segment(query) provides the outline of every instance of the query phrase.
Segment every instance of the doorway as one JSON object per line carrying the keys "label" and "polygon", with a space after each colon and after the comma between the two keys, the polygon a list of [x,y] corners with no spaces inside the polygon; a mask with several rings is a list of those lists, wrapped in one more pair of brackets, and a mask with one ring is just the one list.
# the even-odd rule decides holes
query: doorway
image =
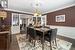
{"label": "doorway", "polygon": [[27,33],[27,28],[28,22],[28,18],[21,18],[20,21],[20,33]]}

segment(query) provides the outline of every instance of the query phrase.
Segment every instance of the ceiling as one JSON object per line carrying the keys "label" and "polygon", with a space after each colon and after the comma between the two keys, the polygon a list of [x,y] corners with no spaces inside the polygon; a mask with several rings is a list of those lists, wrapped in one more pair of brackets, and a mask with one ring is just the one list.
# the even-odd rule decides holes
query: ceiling
{"label": "ceiling", "polygon": [[[39,0],[38,2],[39,4],[38,9],[43,13],[45,13],[53,11],[53,10],[58,9],[62,7],[67,6],[74,4],[75,4],[75,0]],[[35,7],[35,3],[37,3],[37,0],[8,0],[8,8],[11,9],[22,11],[30,13],[34,13]]]}

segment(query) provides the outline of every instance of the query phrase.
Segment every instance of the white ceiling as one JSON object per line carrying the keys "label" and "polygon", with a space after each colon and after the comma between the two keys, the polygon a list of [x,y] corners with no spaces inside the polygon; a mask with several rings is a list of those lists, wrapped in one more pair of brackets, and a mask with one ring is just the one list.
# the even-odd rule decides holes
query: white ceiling
{"label": "white ceiling", "polygon": [[[49,12],[62,7],[67,6],[74,4],[75,4],[75,0],[39,0],[39,4],[40,2],[39,6],[39,10],[43,13]],[[36,0],[8,0],[8,7],[9,9],[13,9],[26,12],[31,13],[33,13],[35,8],[35,3],[38,1]]]}

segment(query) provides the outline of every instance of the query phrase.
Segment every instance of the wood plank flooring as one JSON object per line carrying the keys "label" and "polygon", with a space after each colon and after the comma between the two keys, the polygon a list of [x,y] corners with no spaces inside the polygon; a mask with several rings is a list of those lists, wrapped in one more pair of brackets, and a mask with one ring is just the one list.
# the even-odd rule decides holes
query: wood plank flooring
{"label": "wood plank flooring", "polygon": [[12,40],[9,50],[19,50],[19,47],[17,42],[16,35],[12,35]]}

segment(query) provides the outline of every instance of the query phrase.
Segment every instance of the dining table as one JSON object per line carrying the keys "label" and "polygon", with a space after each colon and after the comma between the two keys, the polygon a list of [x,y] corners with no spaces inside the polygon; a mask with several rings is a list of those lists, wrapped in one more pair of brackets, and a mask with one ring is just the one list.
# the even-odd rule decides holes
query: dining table
{"label": "dining table", "polygon": [[[47,34],[49,30],[52,30],[50,28],[40,27],[28,27],[35,30],[36,30],[37,35],[38,34],[41,34],[42,35],[41,39],[43,40],[41,40],[42,46],[42,50],[44,50],[44,44],[45,40],[44,39],[44,35],[46,35]],[[37,33],[38,32],[40,33]]]}

